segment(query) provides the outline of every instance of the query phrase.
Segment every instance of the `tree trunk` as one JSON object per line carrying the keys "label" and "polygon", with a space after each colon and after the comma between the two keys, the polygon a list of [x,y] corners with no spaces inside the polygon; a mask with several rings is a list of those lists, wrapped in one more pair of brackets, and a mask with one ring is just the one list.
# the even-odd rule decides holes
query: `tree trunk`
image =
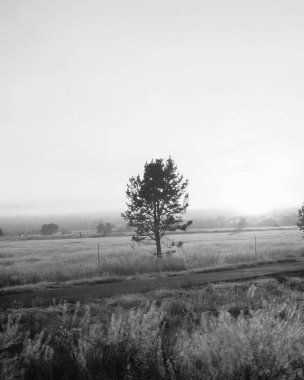
{"label": "tree trunk", "polygon": [[155,238],[156,242],[157,252],[157,256],[158,258],[162,257],[161,244],[161,243],[160,239],[159,234],[156,234]]}
{"label": "tree trunk", "polygon": [[157,258],[158,258],[162,257],[161,244],[160,234],[159,227],[160,220],[159,207],[158,200],[155,204],[154,202],[154,218],[155,238],[157,250]]}

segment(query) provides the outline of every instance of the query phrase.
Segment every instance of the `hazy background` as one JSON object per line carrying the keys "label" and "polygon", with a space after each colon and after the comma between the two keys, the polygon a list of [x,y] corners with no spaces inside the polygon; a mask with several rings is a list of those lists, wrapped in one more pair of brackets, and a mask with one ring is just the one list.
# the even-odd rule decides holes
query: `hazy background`
{"label": "hazy background", "polygon": [[190,181],[190,204],[192,208],[236,208],[244,213],[257,213],[275,207],[300,206],[304,200],[304,146],[304,2],[300,0],[203,1],[154,0],[146,1],[100,0],[72,1],[62,0],[42,1],[0,0],[0,171],[1,175],[0,214],[28,214],[92,212],[124,209],[126,184],[130,176],[140,174],[147,159],[172,156],[181,171]]}

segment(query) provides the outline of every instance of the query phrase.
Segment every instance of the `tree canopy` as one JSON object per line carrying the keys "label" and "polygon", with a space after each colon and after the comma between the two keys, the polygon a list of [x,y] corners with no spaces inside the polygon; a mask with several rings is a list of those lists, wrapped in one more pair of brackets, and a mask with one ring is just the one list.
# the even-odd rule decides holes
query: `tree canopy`
{"label": "tree canopy", "polygon": [[303,239],[304,237],[304,202],[302,206],[298,211],[298,222],[297,224],[300,229],[303,233]]}
{"label": "tree canopy", "polygon": [[187,192],[188,180],[184,180],[184,177],[178,173],[177,167],[170,156],[165,162],[163,159],[157,159],[145,164],[143,177],[131,177],[127,186],[126,194],[127,198],[127,209],[121,216],[127,221],[129,226],[135,228],[134,240],[139,241],[150,239],[155,241],[157,250],[157,257],[162,256],[161,243],[161,239],[167,231],[185,230],[191,223],[191,221],[185,222],[183,216],[189,204],[188,201],[189,197]]}

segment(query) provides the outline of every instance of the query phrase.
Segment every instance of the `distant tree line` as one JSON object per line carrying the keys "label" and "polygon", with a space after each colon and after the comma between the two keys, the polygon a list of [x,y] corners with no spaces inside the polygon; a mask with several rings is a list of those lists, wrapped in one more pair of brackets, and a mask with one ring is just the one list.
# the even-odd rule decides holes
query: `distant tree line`
{"label": "distant tree line", "polygon": [[245,216],[228,218],[226,217],[220,216],[212,218],[193,218],[193,225],[189,228],[196,229],[203,229],[226,228],[234,228],[241,229],[247,227],[251,228],[258,227],[262,227],[295,226],[297,225],[298,218],[296,213],[292,213],[288,215],[272,216]]}

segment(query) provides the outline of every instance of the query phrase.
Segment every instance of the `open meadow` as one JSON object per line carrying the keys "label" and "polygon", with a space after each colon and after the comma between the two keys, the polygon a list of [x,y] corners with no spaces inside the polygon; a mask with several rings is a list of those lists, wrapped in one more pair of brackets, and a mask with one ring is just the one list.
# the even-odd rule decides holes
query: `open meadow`
{"label": "open meadow", "polygon": [[[0,240],[0,288],[4,291],[9,287],[52,286],[63,283],[70,284],[75,284],[89,281],[108,280],[113,277],[118,278],[153,275],[162,273],[215,268],[231,264],[275,261],[281,259],[303,256],[304,252],[303,240],[298,229],[275,229],[271,230],[261,229],[257,231],[238,231],[199,233],[170,235],[170,239],[176,242],[183,240],[183,247],[179,248],[175,246],[168,248],[164,245],[163,250],[176,250],[170,255],[166,255],[161,259],[157,259],[153,254],[155,249],[153,245],[138,245],[132,241],[130,236],[117,237],[31,240],[12,240],[4,239]],[[100,248],[99,263],[97,247],[99,242]],[[255,235],[256,237],[256,251],[255,248]]]}

